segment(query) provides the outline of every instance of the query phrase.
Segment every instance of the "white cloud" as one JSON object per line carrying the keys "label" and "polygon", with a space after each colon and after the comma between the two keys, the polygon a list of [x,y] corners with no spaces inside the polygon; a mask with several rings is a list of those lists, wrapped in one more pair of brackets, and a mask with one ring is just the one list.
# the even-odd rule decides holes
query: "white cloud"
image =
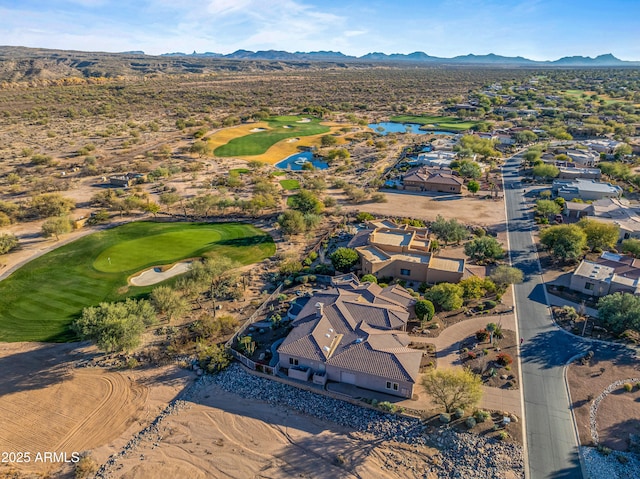
{"label": "white cloud", "polygon": [[344,32],[344,36],[347,37],[351,37],[360,36],[368,33],[368,31],[364,30],[348,30]]}

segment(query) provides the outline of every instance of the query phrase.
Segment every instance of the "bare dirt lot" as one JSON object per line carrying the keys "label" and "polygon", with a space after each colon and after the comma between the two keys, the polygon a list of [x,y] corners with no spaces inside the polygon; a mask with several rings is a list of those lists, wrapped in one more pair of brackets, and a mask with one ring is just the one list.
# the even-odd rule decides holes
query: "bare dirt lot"
{"label": "bare dirt lot", "polygon": [[[583,366],[578,360],[569,367],[567,373],[576,421],[578,426],[580,440],[583,445],[590,445],[592,442],[589,425],[589,410],[594,399],[598,397],[605,388],[616,381],[640,377],[640,363],[631,359],[621,358],[612,359],[608,358],[599,358],[597,353],[593,359]],[[598,409],[596,421],[600,442],[606,446],[619,450],[627,450],[629,434],[640,434],[640,392],[635,384],[632,392],[625,392],[621,386],[603,399]]]}
{"label": "bare dirt lot", "polygon": [[[373,441],[361,433],[357,433],[330,423],[227,393],[213,385],[203,390],[189,407],[170,417],[161,424],[162,441],[149,440],[142,443],[131,456],[121,461],[117,477],[132,479],[164,477],[187,477],[192,478],[223,477],[243,478],[252,477],[287,478],[295,477],[312,478],[360,477],[395,478],[422,477],[421,473],[435,451],[423,446],[419,447]],[[395,466],[389,469],[383,467],[390,455],[400,457],[407,466]]]}
{"label": "bare dirt lot", "polygon": [[[4,378],[0,383],[0,414],[2,421],[0,432],[0,451],[29,452],[32,458],[39,452],[51,451],[70,454],[105,446],[113,448],[130,437],[130,430],[138,430],[145,422],[154,418],[157,410],[173,398],[186,382],[186,374],[181,371],[170,372],[167,368],[152,370],[116,372],[94,367],[75,368],[76,363],[93,358],[96,349],[77,343],[63,344],[1,343],[0,348],[0,369]],[[22,472],[50,473],[59,478],[61,464],[32,463],[12,465]]]}
{"label": "bare dirt lot", "polygon": [[347,211],[366,211],[374,214],[385,215],[393,217],[402,216],[427,220],[435,220],[437,215],[443,215],[446,219],[455,218],[464,224],[496,228],[500,231],[505,230],[505,211],[502,199],[495,200],[491,199],[482,199],[474,197],[447,195],[443,196],[429,196],[417,194],[384,191],[388,202],[382,203],[370,203],[355,205],[346,205],[342,208]]}

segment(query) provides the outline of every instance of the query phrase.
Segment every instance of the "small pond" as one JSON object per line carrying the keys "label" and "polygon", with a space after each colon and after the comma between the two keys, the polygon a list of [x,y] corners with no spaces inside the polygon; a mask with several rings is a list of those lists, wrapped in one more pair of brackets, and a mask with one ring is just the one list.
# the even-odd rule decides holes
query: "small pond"
{"label": "small pond", "polygon": [[403,133],[407,132],[417,134],[432,134],[439,135],[441,134],[450,135],[455,133],[444,131],[422,130],[418,129],[422,126],[418,124],[408,123],[382,122],[380,123],[376,123],[368,124],[368,127],[382,135],[386,135],[390,133]]}
{"label": "small pond", "polygon": [[303,165],[308,162],[311,162],[316,169],[324,170],[328,168],[328,164],[322,161],[315,159],[311,151],[306,151],[292,155],[277,163],[275,166],[282,169],[289,170],[298,171],[303,169]]}

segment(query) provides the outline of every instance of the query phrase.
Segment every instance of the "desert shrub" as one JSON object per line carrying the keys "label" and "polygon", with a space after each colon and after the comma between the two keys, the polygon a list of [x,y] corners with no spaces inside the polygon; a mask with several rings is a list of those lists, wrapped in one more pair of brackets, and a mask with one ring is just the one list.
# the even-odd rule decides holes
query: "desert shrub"
{"label": "desert shrub", "polygon": [[381,410],[389,412],[396,412],[398,408],[397,407],[397,406],[387,401],[382,402],[378,403],[378,406]]}
{"label": "desert shrub", "polygon": [[477,422],[476,421],[473,417],[470,417],[466,419],[465,424],[467,428],[471,429],[476,426]]}
{"label": "desert shrub", "polygon": [[92,475],[96,472],[98,468],[96,462],[90,454],[90,453],[83,454],[75,465],[75,469],[74,474],[76,479],[81,479],[86,478]]}
{"label": "desert shrub", "polygon": [[481,342],[487,341],[487,340],[489,337],[489,333],[486,329],[483,329],[476,331],[475,335],[477,340]]}
{"label": "desert shrub", "polygon": [[489,300],[484,303],[485,310],[486,309],[492,309],[496,307],[497,305],[497,303],[495,301]]}
{"label": "desert shrub", "polygon": [[610,448],[601,444],[600,443],[597,447],[597,451],[601,454],[605,456],[608,456],[612,452]]}
{"label": "desert shrub", "polygon": [[439,421],[444,424],[448,424],[451,420],[451,418],[450,414],[446,413],[442,413],[439,417]]}
{"label": "desert shrub", "polygon": [[371,405],[375,407],[378,405],[378,400],[375,398],[374,397],[371,401]]}
{"label": "desert shrub", "polygon": [[477,354],[475,352],[471,351],[470,350],[467,354],[467,359],[469,360],[473,360],[477,358]]}
{"label": "desert shrub", "polygon": [[504,441],[505,440],[509,438],[509,434],[505,431],[501,431],[498,437],[499,437],[499,439]]}
{"label": "desert shrub", "polygon": [[490,416],[490,413],[486,411],[482,410],[478,410],[474,412],[473,416],[477,423],[482,423],[486,421]]}
{"label": "desert shrub", "polygon": [[454,415],[455,418],[458,419],[462,418],[464,415],[464,409],[460,408],[456,408],[453,415]]}
{"label": "desert shrub", "polygon": [[497,356],[497,363],[503,366],[507,366],[511,364],[513,361],[512,357],[509,354],[505,353],[499,353]]}
{"label": "desert shrub", "polygon": [[624,390],[628,392],[631,392],[633,388],[633,385],[630,383],[624,383],[623,386]]}

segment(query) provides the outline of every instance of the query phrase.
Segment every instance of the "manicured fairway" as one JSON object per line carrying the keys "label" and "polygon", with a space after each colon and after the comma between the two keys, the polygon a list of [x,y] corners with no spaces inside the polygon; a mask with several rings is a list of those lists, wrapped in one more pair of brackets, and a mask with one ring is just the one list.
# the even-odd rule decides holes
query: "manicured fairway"
{"label": "manicured fairway", "polygon": [[214,150],[214,154],[219,157],[242,156],[251,156],[260,155],[264,153],[273,145],[285,139],[299,137],[315,135],[330,132],[330,127],[320,124],[320,120],[313,118],[307,118],[311,121],[305,122],[300,121],[308,117],[289,116],[281,116],[268,119],[268,130],[253,133],[232,139],[224,145],[220,146]]}
{"label": "manicured fairway", "polygon": [[402,123],[411,123],[423,125],[433,125],[435,129],[440,129],[450,131],[455,131],[466,130],[480,123],[476,121],[470,121],[451,116],[422,116],[401,115],[389,118],[391,122]]}
{"label": "manicured fairway", "polygon": [[294,179],[286,179],[284,180],[280,180],[280,184],[284,190],[290,190],[288,191],[296,190],[300,188],[300,184],[298,180]]}
{"label": "manicured fairway", "polygon": [[135,222],[86,236],[72,243],[63,246],[26,264],[0,283],[0,341],[46,341],[61,342],[75,339],[67,327],[85,306],[95,305],[103,301],[112,301],[148,293],[153,287],[127,287],[127,277],[151,266],[169,264],[188,258],[212,255],[226,256],[243,264],[250,264],[271,256],[276,250],[271,236],[250,225],[237,223],[171,223]]}

